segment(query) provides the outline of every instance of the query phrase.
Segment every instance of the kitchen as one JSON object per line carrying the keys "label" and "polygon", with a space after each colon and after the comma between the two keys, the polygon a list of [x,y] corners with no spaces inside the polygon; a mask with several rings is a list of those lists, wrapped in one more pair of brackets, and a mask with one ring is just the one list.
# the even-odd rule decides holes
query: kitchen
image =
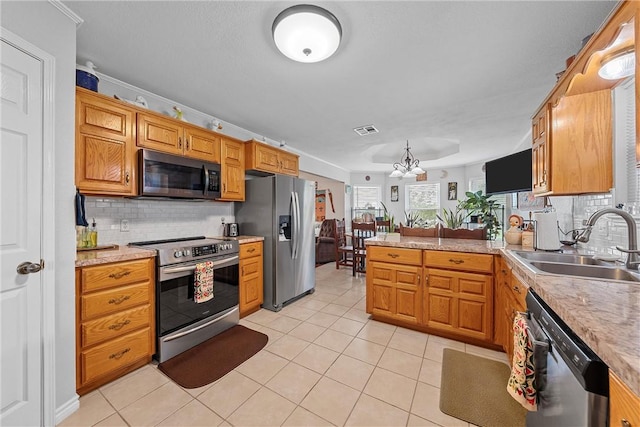
{"label": "kitchen", "polygon": [[[184,227],[188,230],[198,229],[204,221],[208,230],[221,230],[221,217],[231,218],[233,210],[229,207],[216,205],[210,213],[198,212],[193,216],[189,216],[191,211],[205,209],[186,202],[173,205],[168,202],[124,201],[100,198],[90,200],[88,210],[93,209],[98,221],[101,242],[114,241],[114,236],[122,236],[119,242],[123,244],[131,241],[140,240],[121,235],[128,233],[120,231],[121,224],[119,218],[130,218],[131,234],[141,232],[137,222],[143,227],[154,228],[153,221],[146,221],[147,216],[157,215],[158,206],[171,210],[175,220],[160,223],[158,227]],[[55,45],[45,50],[58,53],[58,70],[56,76],[65,92],[72,94],[74,83],[72,79],[76,62],[75,39],[75,29],[67,23],[60,22],[63,19],[51,10],[52,22],[59,22],[61,30],[57,37],[66,38],[64,43],[55,44],[59,39],[52,38],[46,42]],[[70,335],[74,324],[73,289],[61,283],[73,283],[73,278],[61,265],[73,265],[74,255],[60,249],[56,255],[57,273],[58,277],[55,281],[60,287],[56,296],[57,303],[61,304],[56,315],[57,325],[70,325],[70,329],[59,330],[57,334],[58,339]],[[55,159],[68,159],[56,164],[56,187],[61,187],[59,200],[71,200],[74,192],[72,166],[65,170],[64,166],[73,156],[73,144],[56,147]],[[56,380],[56,404],[52,406],[57,408],[65,404],[70,390],[75,390],[74,380],[60,375]],[[56,245],[61,248],[74,247],[72,225],[62,223],[56,232]],[[73,117],[62,117],[55,129],[57,134],[56,140],[73,141]],[[61,372],[72,372],[74,367],[68,368],[74,357],[74,350],[71,345],[56,349],[56,364],[68,367]],[[72,218],[71,206],[67,207],[65,203],[59,203],[55,205],[56,218]],[[66,99],[56,98],[61,111],[73,111],[73,98],[70,94]],[[36,17],[41,11],[36,3],[19,7],[26,10],[21,11]],[[335,175],[344,182],[356,183],[342,171],[338,170]],[[120,88],[112,93],[121,93],[125,98],[134,99],[136,94],[122,91]],[[4,11],[12,11],[3,4],[3,25],[11,29],[11,23],[5,22]],[[195,117],[188,110],[184,109],[186,117]],[[101,216],[101,209],[110,210],[107,214]],[[142,218],[132,216],[143,212]],[[230,129],[231,125],[225,123],[225,129]],[[542,97],[537,97],[534,102],[539,102]],[[321,168],[332,168],[324,164]],[[101,85],[109,83],[102,80]],[[170,108],[172,104],[168,104],[165,108]],[[180,218],[185,218],[184,224]],[[195,235],[200,233],[188,233]]]}

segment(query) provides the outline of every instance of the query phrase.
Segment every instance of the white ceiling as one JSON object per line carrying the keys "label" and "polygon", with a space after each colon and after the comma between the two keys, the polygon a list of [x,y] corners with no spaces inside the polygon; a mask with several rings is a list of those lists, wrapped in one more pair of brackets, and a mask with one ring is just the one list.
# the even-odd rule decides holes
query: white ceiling
{"label": "white ceiling", "polygon": [[[94,61],[100,72],[201,111],[351,171],[390,171],[390,163],[400,160],[407,139],[422,168],[452,167],[484,161],[510,154],[530,138],[530,118],[556,81],[555,73],[565,68],[565,59],[580,50],[582,38],[598,29],[616,1],[410,1],[324,1],[313,3],[332,11],[343,27],[343,40],[335,55],[322,63],[304,64],[289,60],[276,49],[271,34],[271,24],[281,10],[298,3],[266,1],[63,1],[84,20],[77,33],[77,62]],[[371,124],[380,129],[378,134],[361,137],[352,128]]]}

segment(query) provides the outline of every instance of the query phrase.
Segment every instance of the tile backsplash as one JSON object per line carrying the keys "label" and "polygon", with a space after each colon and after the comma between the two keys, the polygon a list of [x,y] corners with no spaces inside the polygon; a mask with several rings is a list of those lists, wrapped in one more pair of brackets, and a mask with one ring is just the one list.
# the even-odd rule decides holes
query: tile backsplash
{"label": "tile backsplash", "polygon": [[[89,224],[95,217],[98,233],[98,244],[112,244],[125,245],[131,242],[140,241],[198,236],[223,236],[222,217],[227,222],[234,222],[234,202],[186,201],[115,198],[93,197],[87,196],[85,204],[86,217]],[[129,231],[125,232],[121,231],[121,220],[127,220]]]}

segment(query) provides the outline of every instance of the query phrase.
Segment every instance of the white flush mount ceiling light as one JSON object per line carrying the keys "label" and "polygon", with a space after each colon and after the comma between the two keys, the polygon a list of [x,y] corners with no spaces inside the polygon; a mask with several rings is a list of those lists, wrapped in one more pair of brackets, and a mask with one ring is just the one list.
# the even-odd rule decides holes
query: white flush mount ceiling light
{"label": "white flush mount ceiling light", "polygon": [[273,39],[278,49],[287,57],[298,62],[310,63],[322,61],[334,54],[340,44],[342,32],[341,25],[335,16],[325,9],[312,5],[296,5],[286,9],[279,14],[274,21],[272,28]]}
{"label": "white flush mount ceiling light", "polygon": [[394,170],[388,177],[397,178],[403,177],[405,178],[414,177],[417,175],[426,173],[425,171],[419,167],[419,160],[414,157],[410,151],[409,145],[407,140],[405,151],[400,161],[393,164]]}
{"label": "white flush mount ceiling light", "polygon": [[631,76],[635,73],[635,52],[633,47],[631,47],[622,51],[614,53],[603,58],[601,67],[598,72],[599,76],[608,80],[615,80]]}

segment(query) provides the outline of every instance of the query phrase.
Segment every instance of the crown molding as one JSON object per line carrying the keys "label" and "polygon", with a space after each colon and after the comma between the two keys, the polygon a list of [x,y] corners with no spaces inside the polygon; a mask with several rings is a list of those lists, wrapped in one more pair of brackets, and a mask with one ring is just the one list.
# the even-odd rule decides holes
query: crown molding
{"label": "crown molding", "polygon": [[59,10],[76,24],[76,28],[80,27],[84,21],[82,18],[65,5],[59,0],[48,0],[50,4],[57,8]]}

